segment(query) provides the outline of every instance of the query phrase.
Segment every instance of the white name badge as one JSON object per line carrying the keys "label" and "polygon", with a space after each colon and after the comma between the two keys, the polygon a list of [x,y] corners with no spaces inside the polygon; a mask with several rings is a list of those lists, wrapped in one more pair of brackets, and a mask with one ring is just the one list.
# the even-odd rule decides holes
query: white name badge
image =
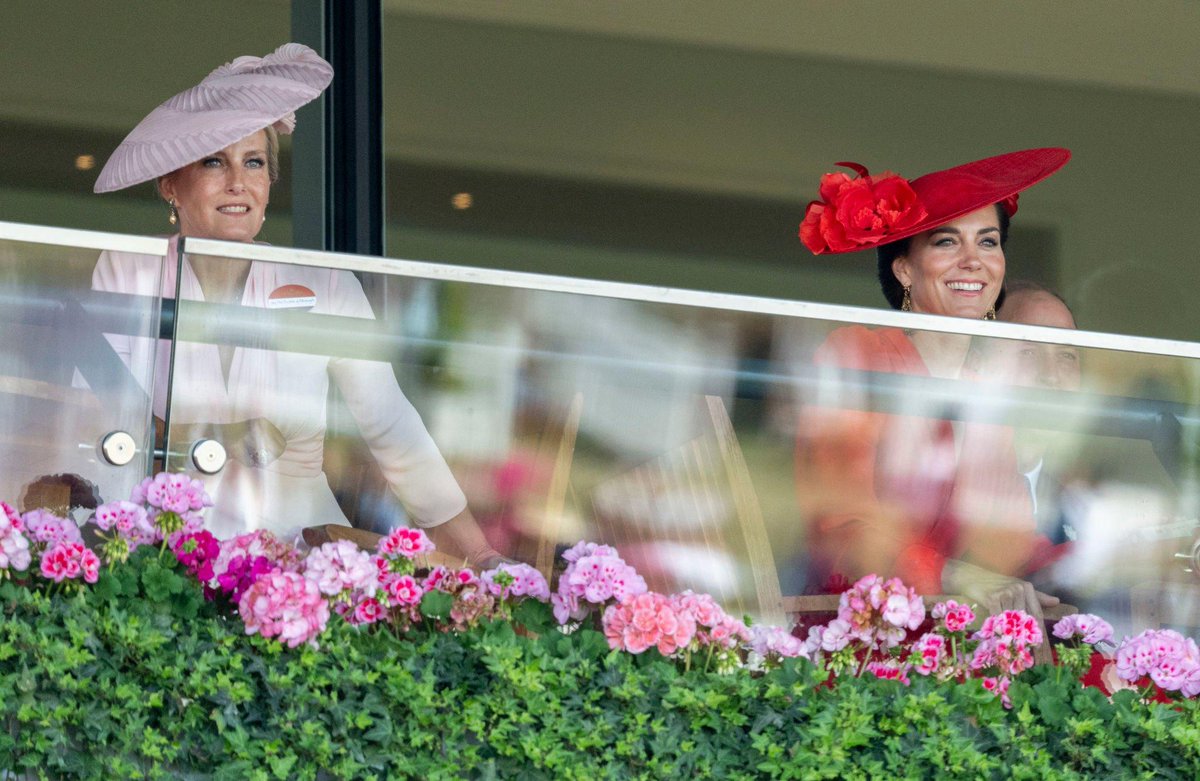
{"label": "white name badge", "polygon": [[266,305],[268,309],[309,309],[316,305],[316,294],[310,289],[301,285],[291,284],[282,286],[274,290],[268,298]]}

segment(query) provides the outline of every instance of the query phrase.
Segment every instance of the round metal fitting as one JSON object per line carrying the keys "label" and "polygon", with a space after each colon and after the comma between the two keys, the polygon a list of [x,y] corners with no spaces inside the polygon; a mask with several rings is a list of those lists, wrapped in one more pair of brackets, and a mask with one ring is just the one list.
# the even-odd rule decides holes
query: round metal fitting
{"label": "round metal fitting", "polygon": [[225,449],[217,440],[207,439],[201,439],[194,443],[190,452],[192,464],[197,470],[205,474],[215,474],[223,468],[227,461],[227,454]]}
{"label": "round metal fitting", "polygon": [[100,452],[106,462],[115,466],[125,466],[133,460],[136,454],[136,442],[130,434],[124,431],[113,431],[103,437],[100,444]]}

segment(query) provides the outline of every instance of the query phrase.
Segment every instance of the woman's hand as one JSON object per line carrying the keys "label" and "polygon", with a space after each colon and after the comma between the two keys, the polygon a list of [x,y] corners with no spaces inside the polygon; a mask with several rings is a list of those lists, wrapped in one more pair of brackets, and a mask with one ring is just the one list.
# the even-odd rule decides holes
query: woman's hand
{"label": "woman's hand", "polygon": [[991,615],[1007,610],[1021,610],[1040,619],[1043,617],[1043,608],[1058,605],[1059,598],[1036,591],[1030,582],[993,572],[963,561],[948,560],[943,573],[943,585],[948,593],[961,595],[978,605],[981,610]]}
{"label": "woman's hand", "polygon": [[493,568],[497,563],[512,562],[494,549],[486,539],[469,509],[465,509],[460,513],[444,523],[426,529],[425,531],[438,549],[453,556],[461,556],[472,569],[481,570]]}
{"label": "woman's hand", "polygon": [[[1021,610],[1037,619],[1045,632],[1043,608],[1056,606],[1061,601],[1056,597],[1036,591],[1030,582],[993,572],[963,561],[947,560],[943,575],[943,586],[948,593],[962,596],[976,605],[981,616],[994,615],[1007,610]],[[1033,650],[1036,663],[1046,663],[1051,661],[1049,642],[1044,642]]]}

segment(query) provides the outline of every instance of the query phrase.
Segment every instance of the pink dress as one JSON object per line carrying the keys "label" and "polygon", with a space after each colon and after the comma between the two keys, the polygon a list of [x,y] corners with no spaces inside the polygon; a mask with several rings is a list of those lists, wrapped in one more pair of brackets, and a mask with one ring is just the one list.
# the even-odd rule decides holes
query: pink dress
{"label": "pink dress", "polygon": [[[231,423],[263,417],[276,426],[287,441],[280,458],[262,467],[249,467],[231,458],[219,474],[204,478],[215,505],[208,513],[207,527],[221,538],[264,527],[289,540],[306,526],[329,523],[347,524],[322,471],[329,379],[332,375],[386,479],[417,526],[429,527],[444,523],[466,508],[466,498],[418,414],[398,386],[392,368],[386,363],[262,349],[235,347],[226,386],[216,344],[182,342],[176,351],[171,426],[192,423]],[[312,313],[371,318],[373,313],[357,279],[350,272],[253,261],[241,301],[242,306],[265,307],[272,292],[287,285],[301,285],[316,294]],[[170,261],[162,278],[146,260],[105,251],[92,274],[94,289],[174,298],[177,264]],[[156,417],[164,417],[169,366],[169,341],[107,334],[116,352],[137,377],[154,376],[153,410]],[[180,292],[183,300],[205,300],[190,263],[184,263]]]}

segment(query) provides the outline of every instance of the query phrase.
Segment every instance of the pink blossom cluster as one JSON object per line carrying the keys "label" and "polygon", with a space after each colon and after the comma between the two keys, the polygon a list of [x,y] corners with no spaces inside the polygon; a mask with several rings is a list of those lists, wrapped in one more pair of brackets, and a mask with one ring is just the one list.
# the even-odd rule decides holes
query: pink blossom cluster
{"label": "pink blossom cluster", "polygon": [[711,645],[730,650],[734,649],[750,641],[750,632],[745,623],[728,615],[711,595],[687,590],[673,597],[677,609],[690,613],[697,627],[695,641],[701,648]]}
{"label": "pink blossom cluster", "polygon": [[354,625],[373,624],[384,617],[386,610],[376,597],[380,584],[380,570],[376,563],[376,556],[360,549],[351,541],[341,540],[326,543],[310,551],[304,562],[303,575],[316,583],[320,592],[332,600],[334,611]]}
{"label": "pink blossom cluster", "polygon": [[377,552],[384,555],[398,555],[410,559],[414,558],[419,555],[433,551],[435,546],[423,530],[403,527],[393,530],[377,542]]}
{"label": "pink blossom cluster", "polygon": [[748,643],[751,651],[763,660],[770,660],[800,657],[807,658],[811,657],[809,646],[802,640],[783,627],[770,625],[756,625],[750,628]]}
{"label": "pink blossom cluster", "polygon": [[1009,610],[986,618],[981,628],[971,636],[980,643],[976,646],[970,665],[973,670],[996,667],[1004,677],[1014,675],[1031,667],[1033,663],[1031,648],[1040,644],[1044,640],[1039,620],[1022,611]]}
{"label": "pink blossom cluster", "polygon": [[933,631],[925,633],[908,647],[908,659],[912,670],[922,675],[934,676],[945,679],[962,675],[966,670],[966,661],[962,658],[957,642],[951,642],[952,637],[966,641],[964,633],[975,619],[975,615],[971,607],[953,600],[936,603],[929,614],[936,622]]}
{"label": "pink blossom cluster", "polygon": [[647,591],[627,598],[606,608],[602,618],[603,631],[611,648],[639,654],[652,647],[656,648],[663,656],[669,656],[690,644],[696,632],[696,622],[689,610],[681,609],[675,600],[662,594]]}
{"label": "pink blossom cluster", "polygon": [[867,666],[867,671],[871,673],[877,678],[884,680],[895,680],[906,686],[910,685],[910,681],[907,675],[909,665],[893,658],[870,662]]}
{"label": "pink blossom cluster", "polygon": [[82,543],[82,537],[78,526],[71,520],[59,517],[46,510],[39,509],[30,511],[24,514],[21,518],[25,533],[36,542],[48,548],[63,543]]}
{"label": "pink blossom cluster", "polygon": [[6,503],[0,502],[0,576],[5,571],[26,571],[31,563],[30,545],[24,533],[24,526],[18,514]]}
{"label": "pink blossom cluster", "polygon": [[177,559],[185,568],[192,575],[202,582],[209,582],[215,577],[213,569],[214,562],[220,553],[220,543],[207,529],[198,532],[182,535],[176,542],[173,549]]}
{"label": "pink blossom cluster", "polygon": [[497,602],[495,597],[487,590],[479,577],[469,569],[450,569],[443,567],[435,567],[423,581],[425,591],[436,590],[451,594],[454,600],[450,613],[450,629],[463,630],[473,625],[481,619],[495,614]]}
{"label": "pink blossom cluster", "polygon": [[831,621],[826,625],[809,628],[808,644],[814,651],[818,650],[833,653],[841,650],[847,647],[853,638],[850,623],[843,619],[839,618]]}
{"label": "pink blossom cluster", "polygon": [[227,540],[220,541],[220,550],[212,565],[212,576],[206,584],[212,592],[224,594],[237,603],[258,578],[277,568],[288,573],[299,569],[303,555],[293,546],[279,540],[269,531],[259,530]]}
{"label": "pink blossom cluster", "polygon": [[1116,669],[1118,677],[1125,681],[1136,682],[1147,677],[1165,691],[1178,691],[1186,697],[1193,697],[1200,693],[1200,652],[1195,641],[1171,629],[1145,630],[1133,638],[1127,638],[1118,649],[1116,655]]}
{"label": "pink blossom cluster", "polygon": [[379,540],[376,547],[377,555],[373,558],[378,586],[380,591],[378,599],[381,617],[373,620],[374,606],[370,603],[362,610],[356,608],[353,617],[349,617],[352,623],[363,624],[381,620],[389,607],[395,611],[393,618],[405,626],[419,619],[417,607],[428,588],[414,576],[415,569],[414,558],[434,550],[435,546],[423,530],[401,527],[395,529]]}
{"label": "pink blossom cluster", "polygon": [[425,591],[438,590],[453,594],[466,587],[475,587],[479,584],[477,576],[470,569],[453,569],[439,565],[432,568],[424,579],[422,585]]}
{"label": "pink blossom cluster", "polygon": [[161,472],[145,479],[131,491],[131,501],[137,504],[145,504],[162,511],[176,513],[182,517],[202,510],[213,505],[202,483],[181,473]]}
{"label": "pink blossom cluster", "polygon": [[1071,614],[1059,620],[1052,629],[1052,634],[1056,637],[1066,640],[1078,638],[1084,643],[1092,645],[1113,640],[1113,627],[1107,622],[1092,614]]}
{"label": "pink blossom cluster", "polygon": [[997,676],[995,677],[986,677],[982,679],[982,683],[985,690],[1001,698],[1002,702],[1006,708],[1012,708],[1012,702],[1008,692],[1012,680],[1006,676]]}
{"label": "pink blossom cluster", "polygon": [[161,540],[161,532],[155,527],[143,505],[125,500],[119,500],[100,505],[96,509],[91,521],[102,530],[106,532],[115,529],[118,536],[127,541],[130,553],[141,545],[153,544]]}
{"label": "pink blossom cluster", "polygon": [[926,617],[924,602],[914,589],[904,585],[899,578],[884,579],[877,575],[872,574],[863,577],[841,595],[837,618],[849,624],[849,636],[861,641],[872,647],[892,648],[903,641],[908,631],[917,629]]}
{"label": "pink blossom cluster", "polygon": [[931,612],[931,618],[941,621],[947,632],[956,633],[966,630],[975,619],[975,615],[971,607],[953,600],[936,603]]}
{"label": "pink blossom cluster", "polygon": [[611,601],[622,603],[630,598],[647,592],[648,588],[643,578],[619,556],[616,550],[610,546],[581,541],[562,554],[569,565],[559,579],[557,591],[551,597],[554,614],[560,624],[581,620],[587,616],[592,605],[601,606]]}
{"label": "pink blossom cluster", "polygon": [[502,600],[520,597],[527,597],[546,602],[550,600],[550,589],[543,575],[536,568],[524,563],[502,563],[495,568],[480,573],[479,578],[482,587],[495,598]]}
{"label": "pink blossom cluster", "polygon": [[172,547],[180,536],[200,530],[203,526],[201,511],[213,505],[201,482],[180,473],[162,472],[144,480],[132,490],[130,500],[136,504],[145,504],[157,512],[150,513],[157,541],[165,538]]}
{"label": "pink blossom cluster", "polygon": [[331,597],[373,597],[379,586],[379,570],[373,556],[346,539],[326,543],[310,551],[304,561],[303,574],[315,582],[322,593]]}
{"label": "pink blossom cluster", "polygon": [[921,636],[910,648],[909,660],[914,671],[922,675],[933,675],[941,671],[947,660],[947,639],[942,635],[936,632],[930,632]]}
{"label": "pink blossom cluster", "polygon": [[259,634],[265,638],[276,637],[290,648],[304,643],[312,643],[325,628],[329,618],[329,607],[316,582],[297,573],[275,569],[256,579],[239,599],[238,608],[245,625],[246,634]]}
{"label": "pink blossom cluster", "polygon": [[54,544],[42,555],[40,569],[42,576],[57,583],[81,577],[88,583],[94,583],[98,581],[100,561],[95,553],[79,542],[60,541]]}
{"label": "pink blossom cluster", "polygon": [[426,591],[423,584],[411,575],[395,573],[387,573],[382,579],[381,586],[389,605],[403,608],[417,605]]}

